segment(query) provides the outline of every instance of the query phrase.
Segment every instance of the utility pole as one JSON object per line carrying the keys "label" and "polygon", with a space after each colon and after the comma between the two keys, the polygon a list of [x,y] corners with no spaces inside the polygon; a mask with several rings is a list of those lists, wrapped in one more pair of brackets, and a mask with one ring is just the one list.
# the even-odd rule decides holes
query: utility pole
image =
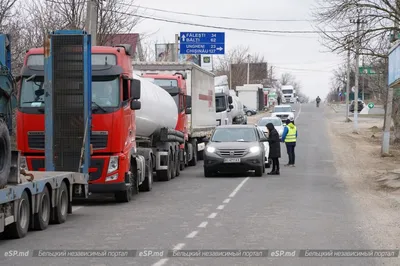
{"label": "utility pole", "polygon": [[247,58],[248,58],[247,69],[247,84],[250,84],[250,74],[249,76],[250,72],[250,55],[248,55]]}
{"label": "utility pole", "polygon": [[354,102],[354,114],[353,133],[358,134],[358,101],[359,81],[359,52],[361,43],[360,42],[360,24],[365,23],[365,21],[360,20],[360,11],[358,11],[358,16],[356,20],[351,20],[351,23],[355,23],[357,25],[356,34],[355,46],[356,50],[355,59],[355,81]]}
{"label": "utility pole", "polygon": [[[384,156],[389,155],[390,141],[390,132],[392,117],[393,95],[393,87],[391,87],[388,83],[388,89],[386,106],[384,124],[384,128],[382,142],[381,155]],[[397,45],[398,41],[398,35],[399,31],[398,30],[399,24],[397,20],[398,19],[395,19],[394,26],[395,30],[393,31],[394,37],[397,41],[394,45]],[[398,13],[400,7],[398,1],[396,1],[396,9]],[[388,65],[387,57],[385,60],[386,65]]]}
{"label": "utility pole", "polygon": [[233,89],[232,82],[232,62],[230,62],[229,67],[229,88],[232,89]]}
{"label": "utility pole", "polygon": [[[179,34],[175,34],[175,56],[174,61],[177,62],[179,61]],[[200,62],[201,64],[201,61]]]}
{"label": "utility pole", "polygon": [[349,102],[350,84],[350,64],[351,58],[350,60],[351,54],[350,43],[351,43],[349,39],[347,41],[348,48],[347,46],[347,72],[346,89],[346,122],[350,122],[349,115]]}
{"label": "utility pole", "polygon": [[[363,73],[361,74],[362,80],[362,99],[364,102],[365,98],[365,93],[364,95],[365,87],[365,74]],[[364,55],[362,58],[362,65],[364,71]]]}
{"label": "utility pole", "polygon": [[96,46],[97,44],[97,29],[98,9],[98,5],[99,5],[98,1],[94,0],[87,0],[87,11],[85,27],[87,32],[91,35],[91,40],[92,46]]}

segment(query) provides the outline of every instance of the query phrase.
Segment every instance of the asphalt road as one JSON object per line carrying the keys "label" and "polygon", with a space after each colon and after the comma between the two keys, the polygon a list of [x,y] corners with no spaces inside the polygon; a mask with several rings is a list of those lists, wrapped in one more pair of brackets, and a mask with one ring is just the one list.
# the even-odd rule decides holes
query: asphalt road
{"label": "asphalt road", "polygon": [[[26,238],[18,240],[0,240],[0,265],[29,266],[50,265],[65,266],[70,265],[95,266],[106,265],[199,265],[203,266],[242,265],[381,265],[382,261],[371,258],[272,258],[268,257],[248,258],[167,258],[163,257],[93,258],[52,257],[48,258],[31,257],[32,251],[41,249],[74,250],[91,250],[96,249],[119,250],[153,249],[162,250],[231,249],[278,250],[319,249],[372,249],[374,244],[365,242],[362,231],[358,225],[351,197],[347,192],[342,181],[336,174],[328,140],[325,133],[323,109],[311,105],[296,106],[298,118],[295,122],[299,129],[299,142],[296,148],[297,158],[295,169],[282,167],[280,176],[246,177],[226,177],[204,178],[201,163],[195,167],[185,169],[180,176],[169,182],[155,184],[152,191],[138,195],[131,203],[117,204],[112,201],[91,201],[74,208],[74,213],[68,217],[67,222],[61,225],[53,225],[43,232],[30,232]],[[2,254],[8,250],[29,251],[30,257],[6,257]],[[282,145],[282,165],[287,162],[286,151]]]}

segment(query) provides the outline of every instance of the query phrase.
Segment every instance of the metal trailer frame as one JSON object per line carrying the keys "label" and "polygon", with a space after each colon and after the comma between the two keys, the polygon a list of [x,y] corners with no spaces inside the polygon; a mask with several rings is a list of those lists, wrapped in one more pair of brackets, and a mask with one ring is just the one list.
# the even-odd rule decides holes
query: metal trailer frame
{"label": "metal trailer frame", "polygon": [[[20,170],[20,153],[16,151],[12,151],[12,166],[7,186],[0,190],[0,232],[11,233],[11,238],[23,238],[27,233],[29,228],[40,230],[46,229],[47,225],[38,225],[37,219],[42,209],[42,202],[46,189],[49,193],[50,210],[47,224],[51,222],[56,223],[61,223],[65,222],[67,213],[72,213],[72,198],[87,198],[89,194],[88,189],[88,181],[89,177],[88,172],[90,160],[90,130],[88,130],[84,147],[84,163],[82,169],[82,173],[70,172],[56,172],[52,171],[40,172],[30,172],[26,175],[31,175],[31,180],[21,177]],[[73,30],[69,31],[59,31],[53,32],[52,35],[62,34],[67,35],[84,35],[86,44],[84,48],[85,57],[84,64],[87,70],[84,75],[85,81],[84,87],[85,93],[85,97],[84,114],[89,126],[91,125],[91,36],[82,31]],[[45,100],[46,104],[45,109],[45,116],[46,134],[52,133],[53,129],[52,120],[51,122],[53,107],[50,96],[52,92],[52,62],[50,50],[50,39],[46,39],[45,64]],[[53,160],[53,150],[51,138],[46,138],[46,170],[54,169]],[[21,231],[20,216],[20,210],[22,205],[24,194],[30,203],[24,205],[25,208],[29,206],[27,213],[29,223]],[[60,215],[63,201],[62,192],[64,192],[68,195],[66,212]],[[61,189],[65,187],[67,191]]]}

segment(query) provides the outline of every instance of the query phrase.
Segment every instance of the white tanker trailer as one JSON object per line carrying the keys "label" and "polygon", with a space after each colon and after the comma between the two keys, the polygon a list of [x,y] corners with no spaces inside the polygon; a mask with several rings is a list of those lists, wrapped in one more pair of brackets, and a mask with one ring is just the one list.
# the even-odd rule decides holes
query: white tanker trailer
{"label": "white tanker trailer", "polygon": [[236,96],[236,92],[234,90],[230,90],[229,93],[232,98],[232,105],[235,107],[231,110],[232,124],[244,124],[245,122],[245,116],[243,105],[239,98]]}
{"label": "white tanker trailer", "polygon": [[182,132],[175,130],[178,119],[178,110],[174,100],[167,91],[150,81],[149,79],[138,76],[134,74],[134,78],[141,81],[141,94],[140,99],[141,105],[141,109],[135,111],[135,117],[137,153],[147,158],[151,157],[152,161],[153,170],[156,171],[158,181],[169,181],[180,174],[179,161],[179,145],[184,142],[184,136]]}

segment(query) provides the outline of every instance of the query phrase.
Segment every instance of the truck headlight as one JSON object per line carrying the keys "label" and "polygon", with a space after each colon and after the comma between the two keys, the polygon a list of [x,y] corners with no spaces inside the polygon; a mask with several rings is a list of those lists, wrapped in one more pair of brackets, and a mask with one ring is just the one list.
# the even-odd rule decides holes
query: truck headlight
{"label": "truck headlight", "polygon": [[111,156],[109,162],[108,169],[107,173],[109,174],[117,170],[118,170],[118,156]]}
{"label": "truck headlight", "polygon": [[252,147],[250,149],[251,154],[252,153],[258,153],[260,151],[260,147],[256,146]]}
{"label": "truck headlight", "polygon": [[207,152],[212,153],[214,153],[216,149],[213,147],[207,147]]}

